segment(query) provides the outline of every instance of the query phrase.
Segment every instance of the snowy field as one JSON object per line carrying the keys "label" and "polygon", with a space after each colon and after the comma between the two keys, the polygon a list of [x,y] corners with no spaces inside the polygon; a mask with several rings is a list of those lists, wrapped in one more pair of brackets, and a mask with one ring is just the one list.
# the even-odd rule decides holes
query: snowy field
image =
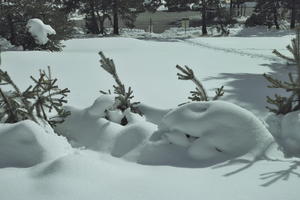
{"label": "snowy field", "polygon": [[[79,200],[83,199],[124,200],[152,200],[156,199],[191,200],[201,199],[214,200],[251,200],[256,199],[269,200],[298,200],[300,196],[299,186],[300,180],[299,159],[285,159],[275,146],[270,149],[263,155],[268,158],[253,163],[243,159],[230,162],[206,165],[200,161],[194,162],[184,156],[180,149],[167,146],[150,146],[144,157],[137,159],[136,153],[141,153],[138,146],[131,154],[121,157],[124,150],[116,149],[111,153],[112,140],[119,137],[115,130],[124,130],[120,127],[108,125],[106,132],[112,131],[111,135],[97,138],[94,131],[101,125],[101,121],[92,122],[91,105],[100,95],[99,91],[111,89],[114,83],[112,79],[100,66],[98,52],[103,51],[106,56],[114,59],[120,77],[127,86],[131,86],[134,90],[135,100],[154,107],[167,110],[187,101],[188,92],[194,89],[194,85],[188,81],[177,80],[175,65],[186,65],[192,68],[213,97],[215,88],[225,85],[225,95],[222,99],[233,103],[254,113],[244,112],[233,126],[244,128],[243,119],[253,121],[253,126],[262,128],[262,122],[254,120],[254,114],[263,121],[268,113],[266,109],[266,95],[274,95],[278,90],[268,89],[262,74],[269,73],[281,79],[286,79],[286,72],[294,70],[271,53],[274,48],[286,53],[285,47],[294,35],[268,37],[229,37],[177,39],[172,41],[144,40],[121,37],[85,39],[76,39],[65,41],[65,47],[62,52],[25,52],[11,51],[2,53],[2,66],[22,89],[26,89],[30,82],[30,75],[38,75],[38,69],[44,69],[48,66],[52,67],[53,75],[57,77],[61,87],[68,87],[71,91],[68,105],[72,106],[73,116],[61,130],[71,133],[72,137],[88,148],[71,148],[63,137],[48,138],[43,136],[37,137],[38,142],[21,138],[19,142],[23,148],[27,144],[37,144],[27,153],[9,152],[5,155],[0,153],[0,159],[5,159],[9,155],[18,155],[20,159],[30,158],[25,168],[0,168],[0,200]],[[142,120],[142,126],[132,124],[132,133],[142,137],[137,143],[142,142],[157,129],[155,123],[150,123]],[[39,128],[29,122],[24,122],[15,128],[16,135],[26,133],[30,134]],[[166,128],[175,124],[171,114],[164,121]],[[47,150],[42,155],[34,154],[35,150],[39,150],[41,143]],[[7,138],[13,141],[15,136],[0,134],[3,140]],[[0,139],[0,152],[8,150]],[[175,143],[183,141],[170,136],[169,140]],[[69,124],[74,124],[72,130],[67,130]],[[4,133],[12,127],[3,127]],[[246,146],[237,148],[246,151]],[[242,144],[249,145],[242,138]],[[243,136],[230,135],[238,138]],[[140,136],[139,129],[144,134]],[[11,165],[18,166],[18,162]],[[86,112],[90,115],[81,115]],[[116,157],[109,155],[114,153]],[[100,145],[106,143],[105,147]]]}

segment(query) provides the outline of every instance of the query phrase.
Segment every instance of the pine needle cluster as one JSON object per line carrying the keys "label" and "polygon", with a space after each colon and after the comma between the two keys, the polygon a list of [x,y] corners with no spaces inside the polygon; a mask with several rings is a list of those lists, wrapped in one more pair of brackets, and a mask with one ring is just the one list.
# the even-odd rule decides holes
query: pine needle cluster
{"label": "pine needle cluster", "polygon": [[194,74],[193,70],[190,68],[186,66],[184,68],[178,65],[175,67],[181,72],[177,73],[177,75],[179,80],[190,80],[196,85],[196,89],[194,91],[190,91],[191,95],[191,96],[187,98],[192,101],[204,101],[217,100],[224,95],[224,86],[221,87],[216,89],[215,94],[215,96],[211,98],[208,96],[206,91],[203,85],[200,81]]}
{"label": "pine needle cluster", "polygon": [[[0,121],[6,123],[13,123],[28,119],[34,121],[38,123],[42,120],[47,122],[53,127],[57,124],[63,122],[66,117],[71,113],[64,110],[63,105],[68,102],[65,98],[70,91],[66,88],[61,90],[56,84],[57,78],[52,79],[50,67],[48,67],[48,71],[40,70],[39,76],[38,80],[32,76],[30,77],[33,82],[33,85],[30,85],[25,91],[21,91],[12,79],[8,73],[0,69],[0,86],[1,84],[0,93]],[[54,109],[56,112],[56,117],[49,117],[49,115]],[[9,91],[5,91],[2,89],[4,86],[9,87]]]}
{"label": "pine needle cluster", "polygon": [[272,84],[268,88],[279,88],[283,89],[288,92],[291,92],[291,95],[288,97],[283,97],[276,94],[274,98],[267,96],[267,102],[270,104],[275,106],[275,108],[267,107],[269,111],[273,112],[277,114],[286,114],[295,111],[300,110],[300,26],[296,30],[296,38],[292,39],[292,45],[289,45],[286,47],[292,55],[292,57],[287,56],[282,54],[279,51],[275,50],[272,52],[279,57],[295,65],[297,70],[297,77],[295,78],[292,73],[288,73],[289,79],[288,81],[281,81],[276,79],[269,75],[265,74],[264,73],[264,77]]}

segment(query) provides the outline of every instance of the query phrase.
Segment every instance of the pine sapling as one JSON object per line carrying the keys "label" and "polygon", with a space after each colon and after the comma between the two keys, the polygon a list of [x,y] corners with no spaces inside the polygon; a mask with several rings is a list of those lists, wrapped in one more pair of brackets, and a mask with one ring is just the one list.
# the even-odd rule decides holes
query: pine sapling
{"label": "pine sapling", "polygon": [[[24,120],[28,119],[39,123],[40,120],[48,122],[52,127],[59,123],[62,123],[64,120],[70,113],[63,109],[63,105],[68,102],[64,99],[70,91],[66,88],[61,90],[56,84],[57,80],[51,77],[51,71],[49,66],[48,69],[48,73],[41,70],[38,79],[31,76],[31,78],[34,84],[29,86],[23,93],[11,78],[8,73],[0,69],[0,85],[10,87],[10,92],[5,92],[0,88],[0,121],[7,123],[13,123]],[[47,117],[54,109],[56,112],[56,117]]]}
{"label": "pine sapling", "polygon": [[280,88],[286,91],[291,93],[290,97],[283,97],[276,94],[274,98],[267,96],[267,102],[277,107],[275,108],[266,107],[269,111],[278,114],[286,114],[293,111],[300,110],[300,26],[296,30],[296,38],[292,39],[292,45],[287,46],[288,51],[292,54],[292,57],[285,56],[276,50],[273,51],[274,54],[283,59],[289,62],[294,64],[296,66],[297,74],[297,79],[294,78],[293,74],[289,73],[289,81],[281,81],[274,78],[269,75],[265,74],[264,73],[264,77],[272,84],[268,88]]}
{"label": "pine sapling", "polygon": [[[142,113],[137,106],[140,102],[132,102],[133,97],[134,98],[132,89],[129,86],[128,89],[127,89],[120,79],[117,73],[115,64],[113,60],[104,56],[103,52],[99,52],[99,54],[101,58],[100,63],[101,63],[101,67],[112,76],[116,83],[116,85],[113,85],[114,90],[114,94],[116,94],[115,100],[116,102],[116,108],[122,111],[123,112],[128,109],[132,110],[131,111],[131,112],[136,113],[142,116]],[[125,116],[122,120],[121,124],[125,126],[128,122]],[[103,94],[111,94],[110,90],[109,92],[100,91]]]}
{"label": "pine sapling", "polygon": [[195,90],[190,92],[191,94],[191,96],[187,98],[190,99],[192,101],[202,101],[217,100],[224,95],[224,86],[220,87],[221,88],[216,89],[215,93],[216,93],[214,97],[210,98],[207,94],[207,93],[204,87],[200,81],[197,77],[196,78],[192,69],[186,66],[184,68],[178,65],[175,67],[181,72],[177,73],[177,75],[179,80],[190,80],[196,85],[196,89]]}

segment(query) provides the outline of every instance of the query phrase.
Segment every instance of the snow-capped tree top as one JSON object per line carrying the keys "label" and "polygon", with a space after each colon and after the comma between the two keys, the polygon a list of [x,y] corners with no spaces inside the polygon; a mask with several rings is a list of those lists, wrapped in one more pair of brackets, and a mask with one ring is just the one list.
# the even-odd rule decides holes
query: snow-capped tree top
{"label": "snow-capped tree top", "polygon": [[56,31],[49,25],[44,24],[43,21],[37,18],[33,18],[35,19],[30,19],[27,23],[26,28],[27,26],[28,31],[32,36],[35,40],[36,43],[40,45],[44,45],[49,41],[48,36],[51,35],[55,35],[56,33]]}

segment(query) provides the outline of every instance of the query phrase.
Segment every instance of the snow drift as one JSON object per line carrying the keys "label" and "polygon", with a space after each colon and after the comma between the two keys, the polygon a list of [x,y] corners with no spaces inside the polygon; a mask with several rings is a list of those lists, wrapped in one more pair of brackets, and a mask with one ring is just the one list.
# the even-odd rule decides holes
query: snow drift
{"label": "snow drift", "polygon": [[[58,126],[57,131],[68,138],[77,146],[83,146],[90,149],[110,154],[117,157],[122,157],[132,161],[144,164],[154,164],[181,165],[185,162],[192,164],[206,163],[208,165],[221,162],[243,156],[250,160],[257,160],[264,152],[269,145],[273,142],[273,138],[261,121],[248,111],[233,104],[219,101],[190,103],[173,109],[163,110],[155,109],[141,104],[141,110],[144,112],[146,119],[128,111],[121,114],[114,110],[114,100],[113,96],[103,95],[95,101],[93,105],[85,109],[66,108],[72,113],[63,124]],[[125,126],[121,126],[115,119],[120,119],[124,114],[130,123]],[[105,117],[106,114],[111,115],[112,112],[114,117]],[[106,118],[111,118],[115,120],[110,121]]]}
{"label": "snow drift", "polygon": [[284,154],[286,158],[293,157],[300,157],[300,111],[294,111],[296,112],[292,112],[285,115],[278,115],[280,116],[273,114],[269,115],[266,119],[267,125],[268,123],[268,128],[271,133],[274,137],[277,143],[279,144],[280,148]]}
{"label": "snow drift", "polygon": [[245,158],[251,161],[259,159],[273,141],[272,137],[261,121],[250,112],[240,107],[233,104],[221,101],[213,101],[209,102],[190,103],[174,109],[162,117],[161,121],[158,125],[158,131],[152,136],[152,140],[156,141],[165,140],[174,145],[180,146],[188,152],[185,154],[196,160],[203,162],[221,162],[243,156]]}
{"label": "snow drift", "polygon": [[[118,157],[124,156],[129,153],[147,140],[156,129],[156,126],[146,121],[142,118],[134,114],[127,111],[124,114],[129,122],[128,126],[122,126],[114,121],[121,118],[119,113],[115,110],[111,110],[114,106],[114,97],[109,95],[102,95],[89,107],[85,109],[78,109],[71,107],[66,107],[67,110],[71,111],[71,116],[68,117],[65,122],[57,127],[56,131],[65,136],[76,146],[85,147],[97,151],[108,153]],[[105,118],[106,114],[105,115],[106,110],[112,121]]]}
{"label": "snow drift", "polygon": [[0,124],[0,168],[9,167],[29,167],[45,161],[55,159],[64,155],[71,151],[71,147],[65,138],[60,136],[57,136],[50,127],[42,128],[34,122],[28,120],[13,124]]}

